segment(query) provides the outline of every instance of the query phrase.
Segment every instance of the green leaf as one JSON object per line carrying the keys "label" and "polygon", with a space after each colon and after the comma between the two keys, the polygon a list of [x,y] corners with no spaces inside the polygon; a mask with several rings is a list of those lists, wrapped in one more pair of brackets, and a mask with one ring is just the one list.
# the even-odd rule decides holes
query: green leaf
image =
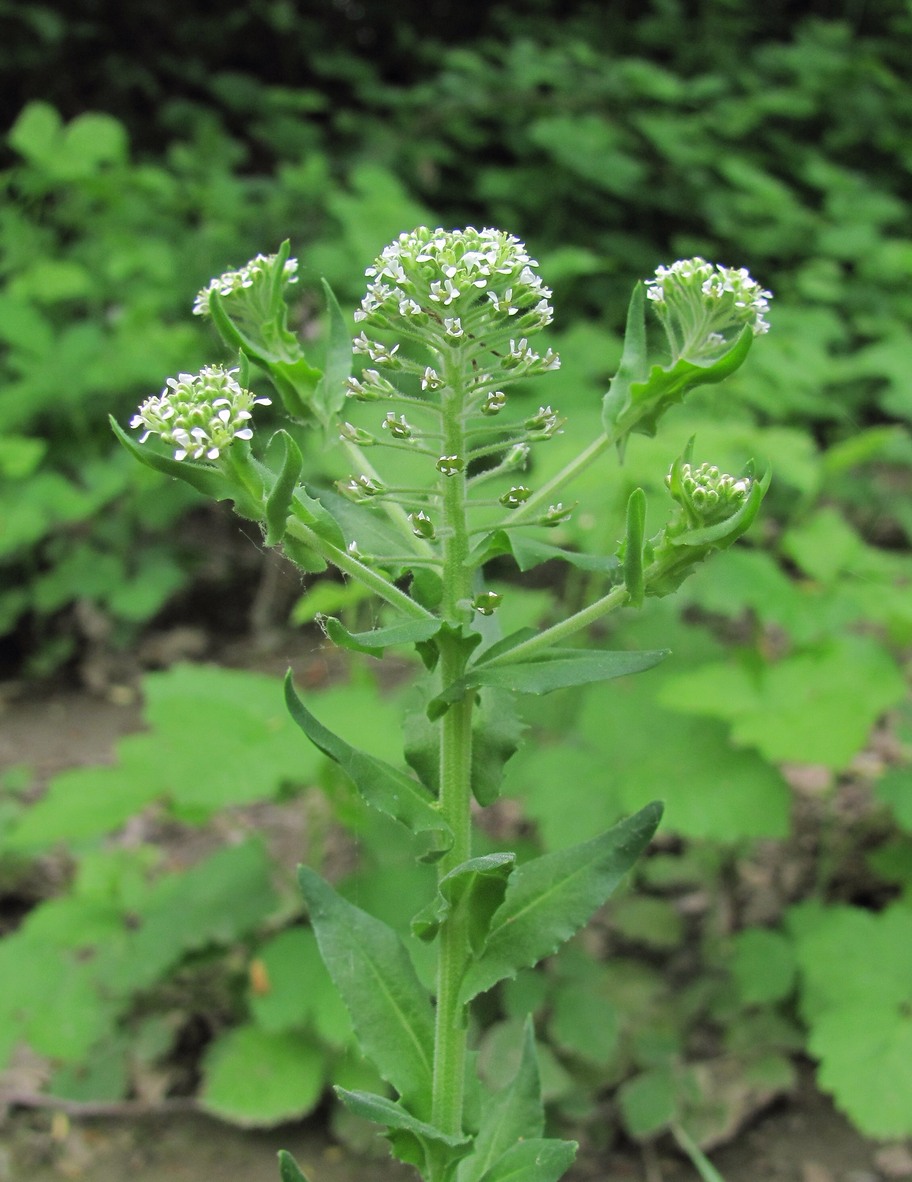
{"label": "green leaf", "polygon": [[394,1152],[399,1159],[417,1167],[425,1178],[439,1178],[445,1168],[452,1165],[469,1150],[471,1143],[467,1137],[448,1135],[437,1128],[416,1118],[401,1105],[382,1096],[360,1091],[350,1091],[336,1086],[335,1091],[340,1100],[357,1116],[385,1126]]}
{"label": "green leaf", "polygon": [[126,434],[113,417],[109,415],[109,421],[113,432],[120,442],[135,459],[146,466],[161,473],[184,481],[205,495],[216,500],[234,499],[237,491],[232,484],[219,469],[187,461],[177,461],[172,458],[164,456],[140,445]]}
{"label": "green leaf", "polygon": [[766,1004],[787,998],[794,987],[796,967],[792,943],[780,932],[762,928],[748,928],[734,936],[734,952],[731,969],[742,1002],[746,1005]]}
{"label": "green leaf", "polygon": [[634,382],[642,382],[646,375],[648,365],[646,341],[645,306],[645,284],[638,282],[633,291],[628,307],[623,350],[616,375],[611,382],[602,404],[602,420],[605,430],[609,435],[613,433],[621,414],[629,400],[631,387]]}
{"label": "green leaf", "polygon": [[270,1033],[254,1026],[248,1025],[234,1028],[213,1043],[207,1051],[203,1067],[203,1082],[200,1100],[204,1110],[242,1127],[267,1127],[304,1116],[315,1108],[322,1094],[325,1068],[325,1051],[310,1038],[295,1032]]}
{"label": "green leaf", "polygon": [[259,345],[240,330],[226,313],[221,295],[216,289],[209,292],[208,307],[211,320],[223,341],[231,351],[242,352],[249,358],[269,372],[271,358],[263,351]]}
{"label": "green leaf", "polygon": [[294,420],[305,422],[312,421],[312,405],[313,397],[322,375],[321,371],[310,364],[305,357],[301,356],[292,361],[271,360],[266,367],[271,381],[281,398],[287,414]]}
{"label": "green leaf", "polygon": [[385,648],[395,646],[415,643],[431,639],[440,629],[441,625],[439,621],[434,619],[416,619],[362,633],[350,633],[337,618],[325,617],[322,622],[329,637],[338,647],[375,656],[382,656]]}
{"label": "green leaf", "polygon": [[280,430],[275,433],[270,441],[270,447],[277,438],[282,446],[282,457],[279,467],[279,473],[271,489],[266,496],[265,507],[266,535],[265,540],[267,546],[276,546],[283,538],[297,483],[303,467],[303,456],[295,440],[284,430]]}
{"label": "green leaf", "polygon": [[407,774],[378,758],[354,748],[323,726],[306,708],[296,693],[290,672],[285,681],[285,698],[292,719],[316,747],[341,767],[351,779],[367,803],[403,825],[413,833],[429,835],[432,843],[422,860],[432,860],[446,852],[452,844],[452,833],[440,813],[435,799],[425,787]]}
{"label": "green leaf", "polygon": [[[257,949],[253,963],[257,965],[263,988],[254,988],[255,980],[252,973],[248,999],[251,1016],[259,1027],[271,1033],[279,1033],[290,1030],[313,1029],[322,1041],[333,1047],[349,1047],[354,1038],[347,1012],[320,956],[314,931],[309,927],[294,926],[277,934]],[[307,982],[306,990],[301,987],[302,980]]]}
{"label": "green leaf", "polygon": [[314,394],[313,403],[318,417],[328,433],[333,427],[346,398],[346,383],[351,373],[351,359],[352,355],[351,332],[330,285],[323,278],[321,282],[324,291],[328,324],[328,332],[323,374]]}
{"label": "green leaf", "polygon": [[544,1126],[544,1110],[532,1022],[530,1017],[525,1023],[522,1055],[516,1074],[508,1085],[487,1101],[471,1155],[460,1163],[456,1182],[479,1182],[483,1175],[510,1149],[519,1142],[542,1137]]}
{"label": "green leaf", "polygon": [[484,537],[471,554],[467,564],[473,567],[482,566],[493,558],[505,555],[512,556],[519,570],[524,573],[546,562],[557,560],[563,561],[578,569],[597,572],[612,572],[618,569],[618,559],[612,555],[600,555],[570,550],[539,541],[524,534],[501,529],[493,531]]}
{"label": "green leaf", "polygon": [[551,649],[544,656],[514,663],[503,662],[493,665],[483,663],[487,654],[483,654],[478,663],[469,668],[465,676],[452,684],[429,703],[428,712],[432,720],[444,714],[451,704],[462,699],[471,691],[482,686],[491,686],[523,693],[542,695],[561,689],[613,679],[650,668],[669,655],[667,650],[633,652],[619,651],[594,652],[572,649]]}
{"label": "green leaf", "polygon": [[912,1136],[912,910],[898,902],[877,913],[850,906],[825,906],[809,903],[793,908],[788,917],[801,977],[801,1011],[810,1028],[809,1049],[820,1061],[818,1082],[835,1097],[836,1103],[866,1135],[886,1139]]}
{"label": "green leaf", "polygon": [[473,713],[471,787],[476,800],[483,808],[491,805],[499,796],[505,766],[518,749],[525,726],[515,707],[514,695],[500,689],[488,688],[479,695],[479,704]]}
{"label": "green leaf", "polygon": [[753,331],[747,326],[725,354],[713,363],[700,365],[681,358],[671,367],[653,366],[645,378],[629,381],[619,373],[606,396],[603,412],[603,420],[608,431],[618,428],[630,432],[653,436],[657,428],[658,420],[667,408],[682,401],[689,390],[701,385],[719,383],[736,371],[745,360],[753,342]]}
{"label": "green leaf", "polygon": [[871,729],[881,715],[906,697],[906,683],[892,656],[873,637],[850,635],[831,638],[812,651],[796,653],[756,670],[744,664],[711,663],[668,680],[660,692],[659,702],[678,712],[719,718],[730,722],[733,742],[740,746],[754,746],[771,762],[821,763],[835,770],[843,769],[866,744]]}
{"label": "green leaf", "polygon": [[297,1165],[293,1157],[286,1150],[280,1150],[278,1155],[280,1170],[280,1182],[307,1182],[309,1181]]}
{"label": "green leaf", "polygon": [[481,1182],[555,1182],[563,1176],[574,1160],[578,1146],[576,1142],[544,1138],[534,1138],[519,1143],[506,1151],[496,1163],[482,1177]]}
{"label": "green leaf", "polygon": [[627,506],[626,528],[623,569],[625,586],[630,597],[630,605],[634,607],[642,607],[645,591],[643,566],[646,502],[645,494],[641,488],[637,488],[631,493]]}
{"label": "green leaf", "polygon": [[598,837],[579,845],[541,856],[517,868],[510,877],[504,902],[494,915],[485,945],[479,957],[468,967],[460,997],[466,1002],[504,978],[514,976],[520,968],[531,966],[552,953],[590,918],[593,912],[604,903],[650,841],[662,815],[662,805],[654,802]]}
{"label": "green leaf", "polygon": [[407,952],[398,935],[385,924],[346,901],[309,868],[301,866],[297,874],[316,934],[323,960],[350,1013],[358,1041],[381,1075],[399,1091],[405,1103],[422,1119],[429,1116],[432,1085],[432,1050],[434,1038],[434,1015],[429,996],[418,979]]}
{"label": "green leaf", "polygon": [[644,1071],[622,1084],[618,1092],[618,1101],[625,1127],[630,1135],[639,1139],[647,1138],[665,1129],[677,1116],[677,1088],[673,1069],[663,1065]]}
{"label": "green leaf", "polygon": [[480,951],[489,930],[491,918],[503,901],[507,880],[515,865],[515,853],[495,853],[471,859],[458,865],[439,881],[437,897],[417,914],[412,922],[412,930],[418,938],[428,941],[432,939],[453,911],[458,908],[466,912],[470,945],[474,953]]}
{"label": "green leaf", "polygon": [[[658,675],[599,685],[586,693],[573,738],[559,731],[550,744],[522,749],[506,770],[504,792],[523,797],[525,809],[551,849],[584,840],[592,832],[608,827],[617,816],[637,810],[654,797],[665,801],[664,825],[674,832],[703,841],[734,842],[760,837],[783,837],[788,834],[792,795],[779,770],[754,751],[733,748],[728,728],[719,721],[676,714],[656,703],[657,682],[664,688],[667,665]],[[686,637],[675,637],[675,663],[686,667],[688,657],[679,655]],[[610,769],[610,776],[592,775],[600,767]],[[699,637],[695,659],[706,637]]]}

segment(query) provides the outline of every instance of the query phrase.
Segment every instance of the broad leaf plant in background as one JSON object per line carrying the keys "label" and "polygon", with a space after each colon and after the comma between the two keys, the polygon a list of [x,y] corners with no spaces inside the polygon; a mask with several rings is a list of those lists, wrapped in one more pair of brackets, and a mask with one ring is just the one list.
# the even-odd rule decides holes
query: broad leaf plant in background
{"label": "broad leaf plant in background", "polygon": [[[610,477],[610,453],[622,459],[631,434],[655,435],[662,415],[696,386],[720,383],[743,363],[755,336],[765,332],[769,295],[746,272],[691,258],[660,269],[631,298],[621,363],[602,404],[601,430],[543,484],[530,477],[532,451],[574,428],[548,403],[531,412],[517,384],[546,383],[561,359],[531,341],[552,322],[551,294],[521,241],[497,229],[446,231],[421,227],[391,243],[369,268],[354,343],[331,290],[324,284],[329,332],[322,368],[311,363],[290,325],[287,297],[298,279],[288,245],[218,278],[199,294],[194,311],[210,318],[238,361],[180,374],[142,404],[130,424],[137,437],[112,424],[123,445],[142,462],[233,506],[306,573],[333,567],[379,600],[385,617],[373,630],[354,632],[336,617],[321,619],[328,638],[341,648],[378,657],[394,646],[414,646],[426,670],[420,708],[406,726],[405,756],[411,772],[352,746],[322,723],[287,677],[286,700],[293,722],[349,777],[367,803],[413,833],[416,858],[437,868],[432,897],[415,901],[411,939],[434,949],[434,981],[425,982],[402,936],[303,865],[298,877],[322,959],[349,1012],[360,1047],[391,1091],[336,1088],[348,1110],[385,1128],[393,1153],[431,1182],[498,1182],[519,1172],[535,1182],[559,1179],[574,1157],[576,1143],[546,1136],[534,1033],[526,1022],[513,1078],[489,1096],[476,1068],[469,1011],[474,999],[552,954],[587,923],[641,854],[660,822],[659,802],[569,847],[520,861],[514,850],[479,850],[472,810],[493,805],[522,730],[515,699],[609,680],[648,669],[662,659],[666,650],[612,650],[586,645],[586,632],[616,610],[672,593],[711,553],[727,548],[752,525],[770,475],[728,474],[695,458],[692,440],[667,473],[666,524],[650,534],[644,490],[629,495],[624,538],[597,566],[607,580],[598,596],[542,629],[498,627],[506,591],[491,589],[488,569],[509,560],[522,572],[551,560],[572,568],[581,556],[546,539],[575,512],[573,481],[591,469]],[[342,449],[351,472],[323,488],[305,471],[300,432],[314,429]],[[257,416],[275,394],[290,422],[261,447],[255,446]],[[672,354],[666,365],[655,360],[647,336],[646,307],[654,308]],[[280,1165],[285,1182],[303,1177],[284,1153]],[[271,396],[254,392],[266,378]],[[353,375],[352,350],[363,366]]]}

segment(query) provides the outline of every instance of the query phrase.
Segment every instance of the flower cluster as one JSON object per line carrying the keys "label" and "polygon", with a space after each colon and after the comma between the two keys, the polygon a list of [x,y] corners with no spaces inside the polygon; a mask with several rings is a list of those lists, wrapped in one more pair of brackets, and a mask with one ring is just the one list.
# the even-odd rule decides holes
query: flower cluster
{"label": "flower cluster", "polygon": [[730,344],[732,338],[748,326],[755,335],[767,332],[769,327],[766,317],[772,293],[761,288],[744,268],[729,268],[695,257],[673,263],[670,267],[660,266],[646,285],[646,292],[667,331],[674,356],[702,360],[716,356]]}
{"label": "flower cluster", "polygon": [[227,370],[220,366],[205,367],[196,375],[182,373],[176,378],[170,378],[160,395],[150,397],[139,407],[130,424],[133,429],[145,428],[139,443],[144,443],[151,434],[158,435],[167,443],[175,447],[174,459],[179,461],[187,458],[217,460],[221,452],[236,439],[249,440],[253,432],[247,424],[251,418],[253,405],[270,405],[270,399],[256,397],[235,380],[236,369]]}
{"label": "flower cluster", "polygon": [[[270,298],[273,279],[272,273],[278,261],[278,254],[265,255],[259,254],[241,268],[226,272],[213,280],[197,294],[193,308],[194,315],[206,316],[210,314],[210,296],[215,291],[222,299],[240,292],[255,295],[262,294],[266,299]],[[298,260],[289,257],[282,266],[282,288],[297,282]]]}
{"label": "flower cluster", "polygon": [[742,506],[749,497],[753,481],[748,477],[734,477],[721,471],[717,466],[704,463],[697,467],[685,462],[675,464],[666,479],[666,484],[674,498],[684,511],[688,525],[697,527],[709,525],[730,519]]}
{"label": "flower cluster", "polygon": [[535,272],[537,264],[517,238],[497,229],[447,231],[420,227],[387,246],[366,273],[371,282],[355,318],[378,328],[429,329],[445,343],[458,343],[473,335],[483,323],[488,332],[492,324],[509,333],[517,331],[533,332],[549,324],[554,316],[549,301],[552,294]]}

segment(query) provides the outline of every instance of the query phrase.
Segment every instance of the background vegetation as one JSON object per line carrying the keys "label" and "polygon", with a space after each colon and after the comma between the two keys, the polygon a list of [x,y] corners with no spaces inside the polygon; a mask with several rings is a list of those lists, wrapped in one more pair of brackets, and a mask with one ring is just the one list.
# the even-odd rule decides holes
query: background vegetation
{"label": "background vegetation", "polygon": [[[213,339],[188,310],[208,277],[290,237],[302,267],[300,331],[319,335],[318,276],[352,309],[364,267],[393,235],[418,223],[499,225],[526,240],[555,292],[555,344],[566,359],[548,398],[576,424],[596,423],[632,283],[663,262],[691,254],[743,266],[775,293],[771,330],[723,396],[711,389],[677,412],[659,441],[635,440],[619,479],[575,489],[582,508],[559,540],[582,550],[612,549],[629,490],[651,485],[694,432],[700,455],[735,469],[753,454],[775,468],[762,529],[689,582],[675,600],[626,619],[613,644],[672,645],[675,656],[655,672],[529,714],[544,746],[509,765],[529,841],[556,848],[658,795],[669,802],[663,843],[593,936],[492,998],[479,1042],[492,1075],[505,1070],[498,1048],[531,1006],[549,1040],[548,1087],[556,1119],[604,1127],[606,1096],[628,1133],[649,1138],[681,1115],[706,1145],[725,1137],[758,1100],[788,1086],[796,1052],[818,1061],[820,1083],[869,1135],[912,1135],[912,720],[905,674],[912,637],[912,376],[912,163],[909,5],[754,5],[731,0],[561,5],[536,0],[480,6],[398,5],[395,21],[354,0],[310,7],[260,0],[208,19],[179,4],[81,4],[78,19],[43,4],[0,4],[0,61],[7,79],[0,221],[0,648],[5,672],[23,679],[77,674],[92,643],[127,652],[152,629],[200,618],[223,639],[245,628],[262,572],[247,541],[213,564],[211,540],[236,533],[186,489],[156,479],[117,448],[107,429],[172,374],[212,359]],[[419,873],[380,822],[361,813],[336,773],[290,735],[275,684],[253,675],[181,666],[143,679],[148,733],[122,741],[116,767],[63,773],[36,802],[27,768],[8,773],[0,813],[0,880],[13,893],[41,861],[66,851],[67,888],[35,905],[0,944],[0,1059],[24,1042],[46,1061],[49,1090],[89,1099],[196,1087],[211,1110],[240,1123],[268,1123],[312,1109],[352,1042],[281,869],[284,854],[255,835],[258,801],[306,823],[309,858],[337,857],[339,822],[357,835],[359,869],[349,886],[387,919],[407,924],[408,876]],[[397,700],[375,707],[360,666],[320,704],[334,729],[372,727],[387,759]],[[151,818],[231,838],[190,870],[170,866]],[[347,604],[342,584],[315,581],[292,608],[296,624]],[[542,597],[510,585],[512,622],[541,622]],[[582,573],[565,593],[582,601],[598,592],[598,574]],[[245,1086],[253,1062],[282,1086]],[[60,956],[70,958],[64,1002],[57,985]]]}

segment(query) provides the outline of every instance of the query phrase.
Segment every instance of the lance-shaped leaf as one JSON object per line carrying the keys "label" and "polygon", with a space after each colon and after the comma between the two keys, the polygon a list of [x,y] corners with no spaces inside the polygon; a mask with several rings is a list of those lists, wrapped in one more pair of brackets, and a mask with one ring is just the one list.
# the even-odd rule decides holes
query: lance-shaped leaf
{"label": "lance-shaped leaf", "polygon": [[507,880],[515,863],[515,853],[496,853],[471,859],[458,865],[439,881],[437,896],[412,919],[412,930],[417,937],[426,941],[433,939],[446,919],[458,908],[467,913],[469,946],[475,954],[481,950],[493,916],[503,901]]}
{"label": "lance-shaped leaf", "polygon": [[603,400],[602,419],[606,432],[613,433],[623,412],[630,402],[630,389],[634,382],[642,382],[648,371],[645,314],[645,285],[639,281],[634,288],[628,308],[623,349],[618,369]]}
{"label": "lance-shaped leaf", "polygon": [[279,430],[274,434],[270,443],[270,448],[277,439],[282,447],[282,458],[279,465],[279,471],[274,483],[267,494],[265,505],[266,529],[265,541],[268,546],[276,546],[284,536],[294,494],[303,466],[303,459],[300,449],[294,439],[285,430]]}
{"label": "lance-shaped leaf", "polygon": [[335,1087],[335,1092],[348,1109],[360,1117],[385,1126],[395,1155],[401,1160],[417,1167],[424,1178],[437,1178],[442,1176],[447,1166],[451,1167],[470,1150],[471,1142],[467,1137],[448,1135],[429,1123],[418,1119],[399,1104],[376,1094]]}
{"label": "lance-shaped leaf", "polygon": [[148,467],[161,473],[184,481],[214,500],[231,499],[234,491],[231,483],[221,470],[210,465],[198,464],[188,460],[177,461],[138,444],[134,439],[127,435],[113,417],[109,415],[109,423],[114,434],[127,451],[138,461]]}
{"label": "lance-shaped leaf", "polygon": [[452,846],[453,834],[440,813],[436,800],[422,784],[392,765],[352,747],[321,724],[307,709],[296,693],[290,672],[285,678],[285,700],[292,718],[312,743],[341,767],[352,780],[367,803],[403,825],[415,834],[427,833],[433,844],[422,860],[436,860]]}
{"label": "lance-shaped leaf", "polygon": [[494,916],[482,953],[468,968],[461,989],[461,1000],[465,1003],[506,977],[513,977],[520,968],[533,966],[572,936],[608,898],[624,875],[629,871],[654,834],[662,814],[662,805],[654,802],[601,835],[582,844],[541,856],[515,869],[508,884],[505,900]]}
{"label": "lance-shaped leaf", "polygon": [[323,278],[322,283],[325,297],[328,328],[324,372],[314,393],[313,408],[326,431],[335,426],[336,419],[346,400],[346,383],[351,373],[352,344],[351,333],[334,294],[327,281]]}
{"label": "lance-shaped leaf", "polygon": [[431,719],[441,717],[452,703],[463,699],[467,693],[482,686],[492,686],[520,693],[542,695],[561,689],[608,680],[650,668],[668,655],[668,650],[640,651],[611,651],[591,652],[574,649],[551,649],[539,657],[513,663],[500,661],[496,664],[482,663],[485,655],[460,678],[429,703],[428,714]]}
{"label": "lance-shaped leaf", "polygon": [[382,1076],[398,1090],[411,1111],[426,1119],[430,1113],[434,1028],[434,1013],[428,993],[419,981],[401,938],[389,926],[345,900],[316,873],[302,865],[297,874],[324,963],[351,1016],[359,1044]]}
{"label": "lance-shaped leaf", "polygon": [[525,1023],[522,1055],[515,1077],[507,1086],[488,1100],[484,1107],[481,1123],[474,1141],[472,1154],[461,1162],[458,1169],[457,1182],[479,1182],[504,1154],[520,1142],[541,1137],[544,1129],[544,1110],[531,1016]]}
{"label": "lance-shaped leaf", "polygon": [[638,487],[631,494],[627,505],[626,528],[623,569],[625,586],[630,598],[630,604],[634,607],[642,607],[645,590],[643,567],[646,501],[644,491]]}
{"label": "lance-shaped leaf", "polygon": [[308,1180],[298,1166],[291,1154],[284,1150],[280,1150],[278,1154],[280,1170],[280,1182],[308,1182]]}
{"label": "lance-shaped leaf", "polygon": [[352,633],[346,629],[338,619],[327,616],[321,618],[321,622],[331,640],[339,647],[381,658],[386,648],[406,644],[411,644],[429,640],[441,629],[440,621],[433,619],[423,619],[407,620],[398,624],[361,633]]}

